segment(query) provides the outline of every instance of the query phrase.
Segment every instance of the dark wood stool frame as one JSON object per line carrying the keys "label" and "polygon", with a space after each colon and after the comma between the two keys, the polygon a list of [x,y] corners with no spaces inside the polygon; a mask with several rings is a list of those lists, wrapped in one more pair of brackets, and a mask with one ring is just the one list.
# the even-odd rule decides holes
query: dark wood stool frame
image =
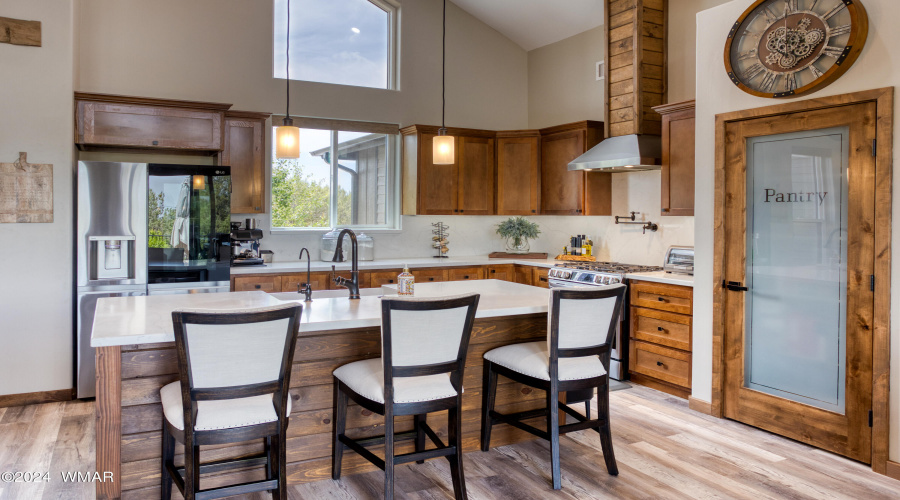
{"label": "dark wood stool frame", "polygon": [[[184,430],[177,429],[163,416],[161,499],[171,499],[172,483],[176,485],[186,500],[205,500],[272,489],[273,498],[287,500],[285,443],[288,420],[286,412],[290,371],[296,345],[302,305],[263,312],[216,313],[172,312],[179,368],[184,417]],[[194,389],[185,324],[226,325],[239,325],[281,320],[289,319],[282,363],[277,380],[262,383],[228,387]],[[233,428],[198,431],[194,429],[197,415],[197,402],[250,397],[272,394],[277,417],[276,421]],[[263,438],[265,451],[261,454],[234,460],[226,459],[201,465],[199,459],[199,446],[240,442]],[[267,479],[204,490],[200,490],[199,475],[252,466],[265,466]],[[175,441],[184,445],[185,467],[174,467]]]}
{"label": "dark wood stool frame", "polygon": [[[550,442],[553,490],[561,489],[561,477],[559,455],[559,435],[586,429],[596,429],[600,435],[602,449],[608,473],[616,476],[618,472],[612,444],[609,416],[609,382],[610,346],[624,299],[626,286],[613,289],[581,290],[551,289],[550,354],[550,381],[519,373],[485,359],[483,367],[483,387],[481,448],[483,452],[489,451],[492,426],[497,423],[505,423],[526,431]],[[591,347],[559,349],[559,315],[561,299],[572,300],[601,299],[615,297],[616,302],[605,342]],[[546,391],[546,408],[509,414],[498,413],[494,409],[498,375],[502,375],[514,381]],[[577,380],[559,381],[558,359],[585,356],[598,356],[606,372],[603,376]],[[567,404],[559,400],[559,393],[572,390],[594,388],[598,389],[598,417],[592,421],[589,414],[581,415]],[[541,430],[522,422],[537,417],[546,417],[547,430]],[[576,419],[577,423],[560,425],[557,408]]]}
{"label": "dark wood stool frame", "polygon": [[[467,499],[463,469],[461,419],[462,397],[462,384],[468,347],[480,295],[474,295],[448,300],[418,301],[382,300],[382,356],[384,369],[384,404],[373,401],[357,393],[334,376],[333,409],[333,448],[332,479],[340,479],[343,450],[350,449],[385,471],[384,499],[393,499],[394,481],[394,466],[415,461],[420,464],[427,459],[445,456],[450,463],[451,473],[456,500]],[[420,311],[441,310],[468,307],[458,353],[456,360],[437,364],[394,367],[392,361],[391,310]],[[422,376],[449,373],[451,384],[457,392],[457,396],[422,402],[394,403],[394,378]],[[344,434],[346,426],[348,399],[352,400],[364,408],[385,417],[385,435],[359,439],[352,439]],[[444,444],[426,421],[427,413],[448,410],[448,444]],[[394,416],[414,415],[414,430],[402,433],[394,433]],[[394,443],[402,441],[415,439],[415,452],[398,455],[394,455]],[[365,447],[385,444],[385,458],[381,459]],[[435,449],[425,450],[426,436],[435,444]]]}

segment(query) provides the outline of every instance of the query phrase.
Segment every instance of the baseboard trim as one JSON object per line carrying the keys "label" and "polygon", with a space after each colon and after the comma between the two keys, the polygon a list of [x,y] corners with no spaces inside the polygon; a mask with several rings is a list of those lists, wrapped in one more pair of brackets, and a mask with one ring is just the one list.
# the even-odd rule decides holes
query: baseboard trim
{"label": "baseboard trim", "polygon": [[900,463],[888,460],[886,463],[885,475],[893,479],[900,480]]}
{"label": "baseboard trim", "polygon": [[704,401],[690,396],[688,397],[689,409],[708,415],[713,415],[711,402]]}
{"label": "baseboard trim", "polygon": [[71,389],[66,389],[28,393],[5,395],[0,395],[0,407],[5,407],[20,406],[53,402],[61,402],[75,400],[75,390]]}

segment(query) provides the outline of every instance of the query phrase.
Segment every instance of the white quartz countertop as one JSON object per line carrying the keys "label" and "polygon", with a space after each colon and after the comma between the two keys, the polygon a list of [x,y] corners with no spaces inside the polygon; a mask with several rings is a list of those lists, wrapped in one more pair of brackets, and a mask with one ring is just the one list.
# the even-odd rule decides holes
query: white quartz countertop
{"label": "white quartz countertop", "polygon": [[647,281],[661,283],[691,287],[693,288],[694,280],[692,275],[675,274],[662,271],[654,271],[656,272],[634,273],[626,274],[626,279]]}
{"label": "white quartz countertop", "polygon": [[[384,259],[369,261],[360,261],[358,265],[360,270],[373,269],[400,269],[406,264],[412,269],[416,268],[439,267],[455,267],[512,264],[516,264],[550,268],[560,263],[552,259],[492,259],[486,256],[471,256],[469,257],[452,257],[440,259],[430,257],[424,258],[420,257],[414,258]],[[288,262],[276,262],[260,266],[239,266],[231,268],[231,275],[305,272],[307,268],[306,260]],[[337,271],[350,271],[351,262],[336,263],[313,260],[310,265],[311,271],[330,271],[333,263]]]}
{"label": "white quartz countertop", "polygon": [[[173,342],[174,336],[171,313],[178,308],[230,310],[270,306],[286,302],[264,292],[253,291],[211,294],[173,295],[103,298],[98,300],[91,342],[92,347]],[[548,312],[549,290],[500,280],[476,280],[434,283],[416,283],[416,296],[441,296],[476,293],[481,295],[476,318],[484,318],[523,315]],[[353,301],[347,298],[317,298],[308,304],[297,299],[304,307],[300,333],[381,326],[380,296],[369,295]]]}

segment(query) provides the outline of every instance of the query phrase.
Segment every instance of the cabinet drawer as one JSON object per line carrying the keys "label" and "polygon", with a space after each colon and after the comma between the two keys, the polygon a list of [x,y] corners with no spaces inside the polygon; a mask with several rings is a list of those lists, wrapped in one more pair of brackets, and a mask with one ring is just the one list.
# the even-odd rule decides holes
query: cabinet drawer
{"label": "cabinet drawer", "polygon": [[450,268],[448,271],[448,278],[450,281],[471,280],[484,279],[483,270],[481,267],[474,267],[472,268]]}
{"label": "cabinet drawer", "polygon": [[631,350],[631,371],[675,385],[686,388],[691,388],[691,355],[683,352],[640,341],[634,339]]}
{"label": "cabinet drawer", "polygon": [[221,112],[168,107],[81,101],[77,103],[78,121],[78,142],[84,144],[180,149],[211,150],[222,150],[223,116]]}
{"label": "cabinet drawer", "polygon": [[631,312],[632,323],[631,336],[638,340],[650,342],[687,351],[691,351],[691,336],[692,320],[691,316],[637,307],[632,307]]}
{"label": "cabinet drawer", "polygon": [[281,291],[281,282],[282,278],[279,274],[274,276],[259,276],[237,277],[234,280],[234,291],[262,291],[272,293]]}
{"label": "cabinet drawer", "polygon": [[549,269],[545,268],[535,267],[533,270],[533,280],[532,285],[537,287],[550,288],[549,283]]}
{"label": "cabinet drawer", "polygon": [[630,282],[631,292],[631,306],[642,307],[690,315],[692,314],[692,289],[688,287],[633,280]]}
{"label": "cabinet drawer", "polygon": [[493,279],[515,282],[515,276],[514,265],[510,264],[505,265],[485,266],[485,275],[486,279]]}
{"label": "cabinet drawer", "polygon": [[[297,292],[299,286],[307,282],[307,277],[306,273],[296,274],[282,275],[281,290],[285,292]],[[313,290],[325,290],[331,288],[331,272],[314,272],[310,274],[310,282]]]}
{"label": "cabinet drawer", "polygon": [[447,269],[422,269],[420,270],[413,270],[411,271],[417,283],[422,282],[438,282],[447,281]]}
{"label": "cabinet drawer", "polygon": [[396,284],[398,275],[402,272],[401,268],[396,270],[382,271],[373,272],[369,273],[369,287],[374,288],[379,288],[383,285],[388,284]]}
{"label": "cabinet drawer", "polygon": [[533,268],[530,266],[515,265],[514,269],[515,277],[515,282],[521,284],[532,285],[534,281],[534,275]]}

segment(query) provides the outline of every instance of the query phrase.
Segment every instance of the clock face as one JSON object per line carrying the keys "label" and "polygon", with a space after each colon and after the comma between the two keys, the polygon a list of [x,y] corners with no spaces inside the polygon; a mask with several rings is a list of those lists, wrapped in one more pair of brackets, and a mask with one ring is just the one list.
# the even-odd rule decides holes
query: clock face
{"label": "clock face", "polygon": [[757,0],[735,23],[727,39],[725,50],[725,64],[730,80],[745,92],[762,97],[784,97],[797,96],[818,90],[833,82],[853,64],[861,51],[867,36],[868,22],[865,10],[858,0]]}

